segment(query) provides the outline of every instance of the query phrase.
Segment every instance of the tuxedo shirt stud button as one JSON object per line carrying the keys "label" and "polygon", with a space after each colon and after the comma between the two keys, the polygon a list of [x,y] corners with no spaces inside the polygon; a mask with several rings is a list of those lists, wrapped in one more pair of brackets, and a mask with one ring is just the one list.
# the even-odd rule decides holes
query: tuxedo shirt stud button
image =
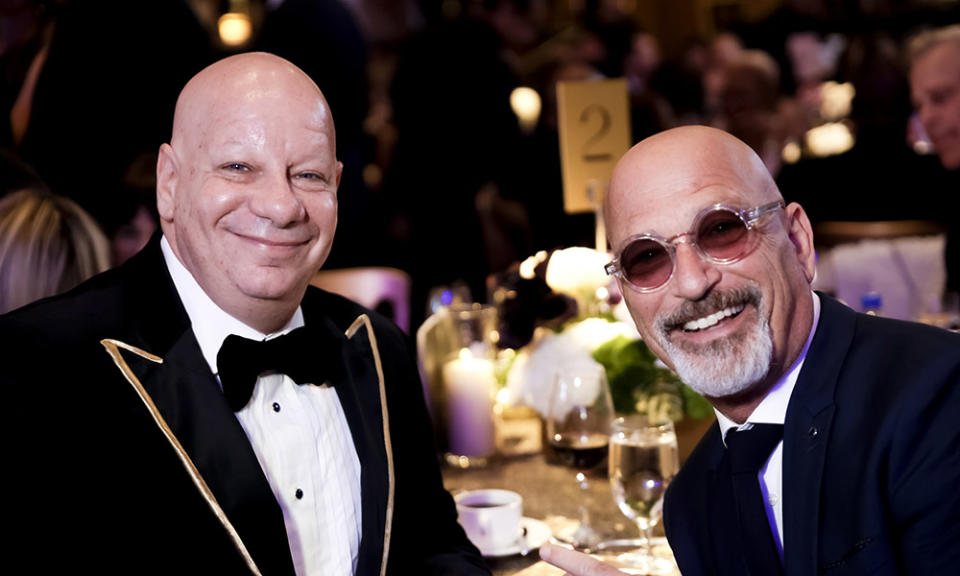
{"label": "tuxedo shirt stud button", "polygon": [[303,498],[303,490],[298,488],[295,493],[295,497],[299,500]]}
{"label": "tuxedo shirt stud button", "polygon": [[816,438],[817,437],[819,432],[817,428],[815,426],[811,426],[809,430],[808,431],[808,435],[810,439]]}
{"label": "tuxedo shirt stud button", "polygon": [[279,404],[279,403],[274,402],[272,405],[273,411],[278,413],[281,409],[281,407]]}

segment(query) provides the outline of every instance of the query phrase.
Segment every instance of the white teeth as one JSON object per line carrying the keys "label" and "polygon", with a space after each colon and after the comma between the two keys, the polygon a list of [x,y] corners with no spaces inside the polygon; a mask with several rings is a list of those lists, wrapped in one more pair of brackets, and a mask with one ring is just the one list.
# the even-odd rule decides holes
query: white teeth
{"label": "white teeth", "polygon": [[728,308],[698,319],[689,321],[682,326],[685,331],[695,331],[702,330],[715,325],[723,319],[737,314],[743,310],[744,306],[741,305]]}

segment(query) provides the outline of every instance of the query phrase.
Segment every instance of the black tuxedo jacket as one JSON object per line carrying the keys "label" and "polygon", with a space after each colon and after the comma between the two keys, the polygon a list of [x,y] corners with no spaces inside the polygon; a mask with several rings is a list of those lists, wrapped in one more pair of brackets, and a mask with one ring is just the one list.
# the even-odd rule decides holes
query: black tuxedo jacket
{"label": "black tuxedo jacket", "polygon": [[[65,295],[31,305],[0,318],[0,385],[3,391],[2,431],[7,448],[3,475],[3,523],[9,535],[2,540],[4,563],[29,573],[77,572],[183,574],[294,574],[281,511],[245,435],[203,357],[166,268],[156,237],[143,252],[121,267],[98,276]],[[443,486],[414,357],[408,339],[395,325],[341,297],[311,288],[301,303],[306,323],[325,329],[338,344],[335,350],[318,350],[318,360],[331,365],[330,380],[342,404],[361,463],[362,531],[357,574],[484,574],[489,572],[457,523],[455,506]]]}
{"label": "black tuxedo jacket", "polygon": [[[960,336],[941,329],[858,314],[822,294],[820,320],[788,406],[785,423],[782,479],[785,573],[789,576],[822,574],[839,575],[954,574],[960,566]],[[729,499],[717,496],[725,455],[718,425],[713,424],[667,490],[664,527],[684,576],[749,574],[736,542],[735,511]]]}

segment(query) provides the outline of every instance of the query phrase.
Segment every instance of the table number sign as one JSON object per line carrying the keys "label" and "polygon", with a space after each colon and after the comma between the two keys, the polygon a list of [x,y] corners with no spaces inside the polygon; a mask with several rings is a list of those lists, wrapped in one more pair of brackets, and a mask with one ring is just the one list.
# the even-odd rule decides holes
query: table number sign
{"label": "table number sign", "polygon": [[629,149],[631,142],[627,88],[625,79],[599,80],[558,83],[557,90],[561,162],[563,182],[564,208],[567,213],[596,212],[598,216],[597,249],[605,249],[605,234],[599,209],[614,167],[619,158]]}

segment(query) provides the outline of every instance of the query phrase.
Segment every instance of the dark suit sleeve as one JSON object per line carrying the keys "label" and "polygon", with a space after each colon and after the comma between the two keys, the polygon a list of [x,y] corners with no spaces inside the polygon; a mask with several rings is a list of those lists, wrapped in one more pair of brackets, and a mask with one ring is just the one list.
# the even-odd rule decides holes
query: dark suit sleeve
{"label": "dark suit sleeve", "polygon": [[478,551],[469,541],[457,521],[457,513],[452,497],[444,488],[429,414],[426,407],[411,342],[399,329],[380,321],[375,324],[387,388],[396,480],[394,513],[389,568],[390,574],[461,575],[490,575],[489,571]]}
{"label": "dark suit sleeve", "polygon": [[920,575],[955,573],[960,565],[960,368],[955,367],[948,378],[919,383],[915,396],[917,406],[907,406],[897,424],[889,464],[890,477],[888,489],[890,512],[901,535],[903,573]]}
{"label": "dark suit sleeve", "polygon": [[[803,450],[812,421],[802,419],[825,393],[811,390],[827,389],[834,412],[829,428],[823,428],[828,439],[824,457],[816,526],[803,524],[808,513],[790,514],[790,497],[784,497],[785,553],[790,558],[790,528],[799,524],[801,530],[816,530],[818,569],[823,574],[955,574],[960,563],[960,379],[960,337],[943,329],[856,314],[823,296],[820,325],[793,394],[787,420],[794,423],[793,436],[796,440],[792,458],[785,449],[784,482],[799,477],[812,466],[815,451]],[[836,379],[835,389],[823,385]],[[807,373],[807,365],[820,368]]]}

